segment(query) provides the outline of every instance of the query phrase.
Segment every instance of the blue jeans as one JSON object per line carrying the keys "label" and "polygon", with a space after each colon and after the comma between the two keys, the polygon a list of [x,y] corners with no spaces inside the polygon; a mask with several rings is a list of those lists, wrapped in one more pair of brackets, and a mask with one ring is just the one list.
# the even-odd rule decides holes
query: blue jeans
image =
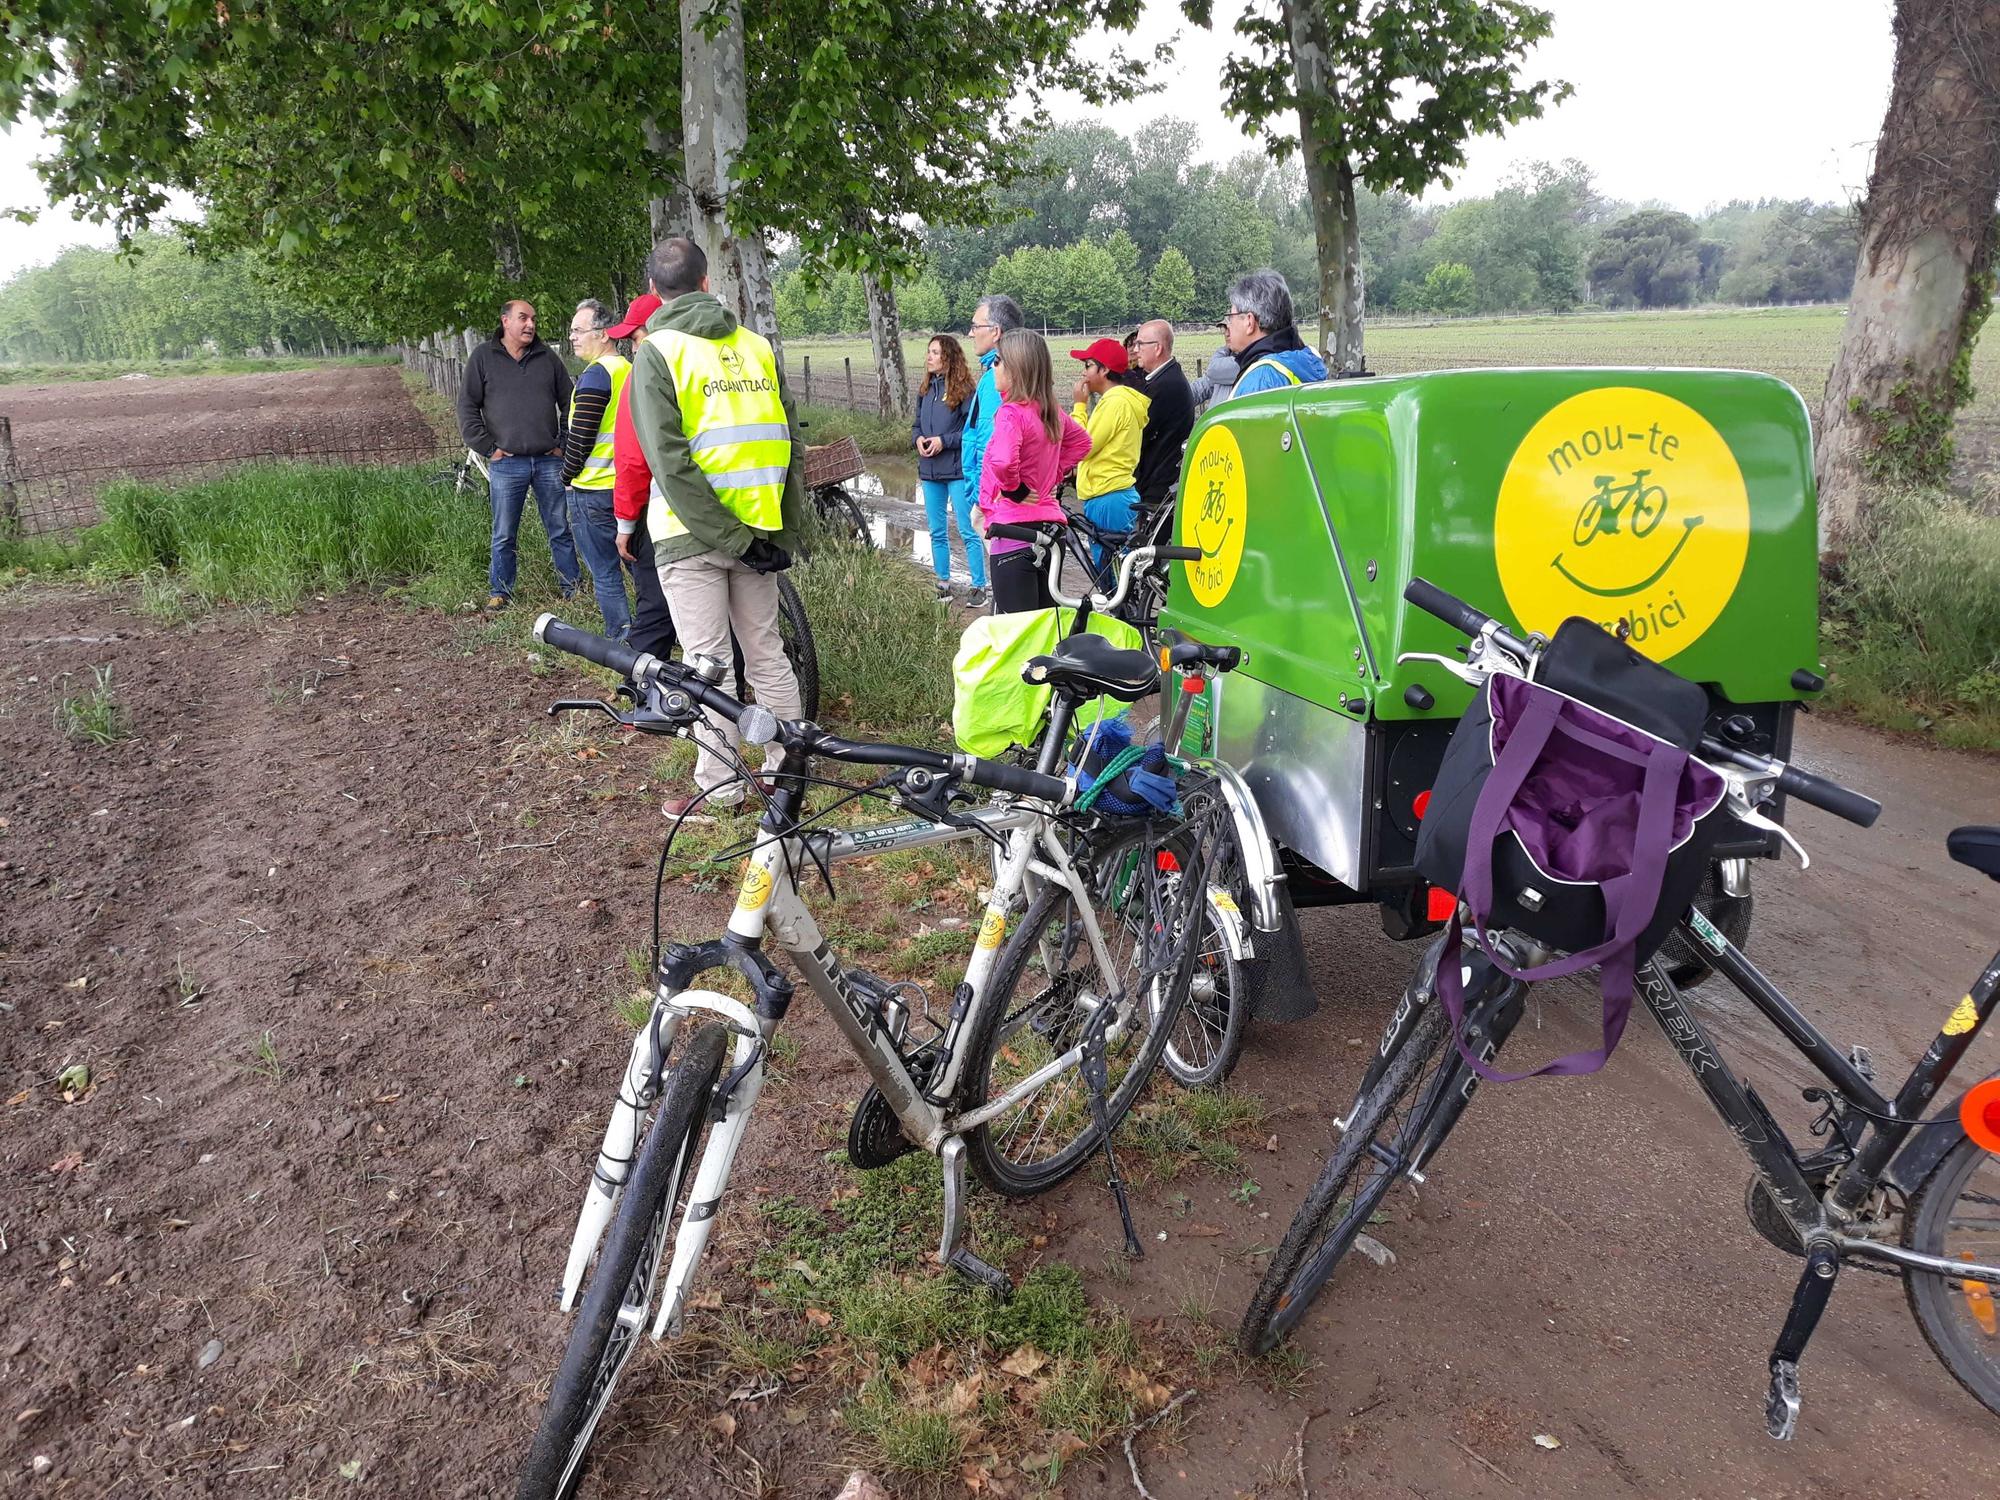
{"label": "blue jeans", "polygon": [[[1082,508],[1085,518],[1103,531],[1129,533],[1132,529],[1139,500],[1137,489],[1129,486],[1123,489],[1105,493],[1085,501]],[[1092,546],[1092,564],[1101,571],[1105,562],[1105,549],[1094,542]]]}
{"label": "blue jeans", "polygon": [[623,565],[616,546],[616,521],[613,509],[613,492],[610,488],[586,489],[571,487],[568,492],[569,515],[577,549],[590,576],[606,636],[623,642],[631,631],[633,614],[625,592]]}
{"label": "blue jeans", "polygon": [[574,593],[580,580],[580,569],[565,510],[560,455],[510,455],[489,463],[492,521],[488,592],[508,598],[513,594],[517,568],[517,538],[527,493],[531,486],[564,597]]}
{"label": "blue jeans", "polygon": [[958,530],[966,552],[969,575],[973,588],[985,588],[987,581],[983,540],[972,529],[973,484],[962,479],[953,481],[920,480],[932,546],[934,570],[940,582],[948,582],[950,576],[949,511],[956,516]]}

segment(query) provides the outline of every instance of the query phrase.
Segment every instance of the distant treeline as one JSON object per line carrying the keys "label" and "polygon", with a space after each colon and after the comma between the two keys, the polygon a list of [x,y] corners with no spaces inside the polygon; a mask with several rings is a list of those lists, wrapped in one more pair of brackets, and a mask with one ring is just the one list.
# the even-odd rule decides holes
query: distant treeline
{"label": "distant treeline", "polygon": [[[1276,266],[1305,302],[1316,280],[1316,256],[1302,168],[1296,158],[1281,166],[1260,152],[1244,152],[1220,168],[1194,162],[1203,130],[1196,122],[1168,119],[1127,138],[1103,124],[1060,124],[1038,139],[1036,171],[999,195],[999,214],[988,228],[931,228],[923,270],[896,288],[904,327],[914,330],[963,325],[979,295],[1001,289],[1020,299],[1035,321],[1068,328],[1117,324],[1156,314],[1177,319],[1219,317],[1228,281],[1250,268]],[[1369,306],[1415,312],[1500,313],[1598,306],[1657,308],[1718,301],[1748,305],[1846,300],[1857,255],[1853,214],[1847,207],[1805,201],[1733,202],[1702,216],[1609,200],[1596,190],[1588,167],[1572,162],[1529,165],[1493,195],[1426,207],[1401,194],[1362,194],[1358,205]],[[867,313],[859,278],[802,264],[795,253],[780,256],[777,296],[781,328],[791,334],[866,332]]]}
{"label": "distant treeline", "polygon": [[67,250],[51,264],[22,272],[0,288],[0,362],[66,364],[101,361],[178,359],[207,354],[235,356],[254,351],[273,353],[333,353],[352,348],[357,341],[328,317],[300,311],[273,289],[248,253],[207,260],[192,254],[182,240],[168,235],[140,235],[130,256],[85,247]]}

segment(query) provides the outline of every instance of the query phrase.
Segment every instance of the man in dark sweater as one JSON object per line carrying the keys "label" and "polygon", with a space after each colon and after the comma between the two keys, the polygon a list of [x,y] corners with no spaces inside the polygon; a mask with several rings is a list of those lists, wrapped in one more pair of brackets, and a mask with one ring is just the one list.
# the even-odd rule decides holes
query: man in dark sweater
{"label": "man in dark sweater", "polygon": [[506,606],[515,587],[518,531],[527,492],[532,488],[565,599],[576,589],[581,573],[566,514],[562,479],[563,417],[573,383],[557,352],[537,337],[535,309],[518,298],[503,305],[500,326],[468,359],[458,399],[459,428],[468,448],[489,459],[492,519],[487,609]]}
{"label": "man in dark sweater", "polygon": [[1195,420],[1195,403],[1188,379],[1173,355],[1173,329],[1166,320],[1153,320],[1141,325],[1134,338],[1139,367],[1146,373],[1145,393],[1151,400],[1135,480],[1143,514],[1151,515],[1162,502],[1172,502],[1179,478],[1184,448]]}

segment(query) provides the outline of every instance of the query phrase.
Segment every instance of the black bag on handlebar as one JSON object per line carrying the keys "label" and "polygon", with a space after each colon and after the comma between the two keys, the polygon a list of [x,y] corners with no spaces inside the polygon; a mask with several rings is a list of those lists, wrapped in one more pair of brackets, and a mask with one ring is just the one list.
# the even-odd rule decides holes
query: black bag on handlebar
{"label": "black bag on handlebar", "polygon": [[[1420,827],[1414,863],[1426,880],[1458,895],[1479,944],[1500,968],[1522,979],[1550,979],[1600,966],[1604,1008],[1602,1049],[1559,1059],[1533,1072],[1566,1074],[1596,1071],[1616,1044],[1630,1007],[1634,972],[1663,942],[1695,894],[1726,816],[1719,812],[1726,787],[1718,773],[1694,758],[1707,712],[1707,694],[1583,619],[1567,620],[1538,660],[1533,681],[1496,673],[1463,717],[1446,751]],[[1488,934],[1508,928],[1566,956],[1531,969],[1513,969]],[[1447,930],[1437,986],[1458,1030],[1461,919],[1456,914]],[[1495,1073],[1458,1043],[1470,1066],[1487,1078],[1526,1077]]]}

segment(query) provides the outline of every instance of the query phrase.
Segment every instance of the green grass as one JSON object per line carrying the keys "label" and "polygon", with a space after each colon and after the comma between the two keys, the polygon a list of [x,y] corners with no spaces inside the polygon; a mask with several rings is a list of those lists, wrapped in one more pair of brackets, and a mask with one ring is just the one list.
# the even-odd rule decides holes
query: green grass
{"label": "green grass", "polygon": [[330,358],[288,357],[208,356],[179,360],[102,361],[73,364],[0,365],[0,385],[106,380],[137,373],[159,378],[194,375],[266,373],[324,367],[389,365],[397,362],[395,356],[367,355]]}
{"label": "green grass", "polygon": [[931,589],[921,573],[902,558],[871,548],[825,545],[792,574],[806,605],[820,654],[822,718],[851,725],[886,738],[905,737],[927,745],[938,738],[941,725],[948,731],[952,703],[951,664],[960,635],[954,620],[931,601]]}
{"label": "green grass", "polygon": [[[1372,313],[1365,340],[1369,368],[1380,375],[1465,366],[1552,365],[1743,367],[1773,374],[1793,385],[1811,404],[1819,401],[1846,319],[1841,307],[1805,308],[1733,308],[1430,320],[1384,319]],[[844,356],[854,360],[858,390],[874,363],[867,338],[787,338],[787,366],[796,371],[801,356],[812,356],[816,385],[823,369],[839,372]],[[1975,422],[2000,423],[2000,340],[1986,339],[1974,350],[1973,375],[1979,394],[1967,416]],[[1220,345],[1220,332],[1212,329],[1185,329],[1176,336],[1176,354],[1190,371]],[[905,339],[908,369],[920,371],[927,338]],[[1069,334],[1049,334],[1060,370]],[[1310,323],[1301,331],[1310,343],[1317,335]]]}
{"label": "green grass", "polygon": [[[84,543],[95,563],[123,574],[167,573],[189,598],[204,605],[227,601],[291,607],[306,597],[360,587],[406,590],[413,602],[454,609],[484,598],[489,521],[487,508],[430,485],[424,468],[354,468],[280,463],[253,466],[191,485],[172,487],[129,481],[113,485],[101,499],[105,518]],[[520,543],[521,578],[515,614],[533,618],[528,601],[554,599],[556,581],[536,522],[526,521]]]}
{"label": "green grass", "polygon": [[1828,701],[1873,724],[1929,734],[1946,746],[2000,750],[2000,519],[1940,491],[1892,491],[1877,496],[1871,534],[1850,551],[1823,610],[1824,647],[1831,669]]}
{"label": "green grass", "polygon": [[131,732],[128,715],[116,699],[112,685],[112,668],[106,665],[93,668],[93,685],[87,690],[74,693],[66,692],[56,706],[56,726],[69,739],[105,747],[128,737]]}
{"label": "green grass", "polygon": [[816,404],[801,404],[798,413],[809,445],[824,445],[851,436],[856,438],[864,454],[909,456],[912,450],[910,423],[894,418],[883,420],[869,412],[860,412]]}

